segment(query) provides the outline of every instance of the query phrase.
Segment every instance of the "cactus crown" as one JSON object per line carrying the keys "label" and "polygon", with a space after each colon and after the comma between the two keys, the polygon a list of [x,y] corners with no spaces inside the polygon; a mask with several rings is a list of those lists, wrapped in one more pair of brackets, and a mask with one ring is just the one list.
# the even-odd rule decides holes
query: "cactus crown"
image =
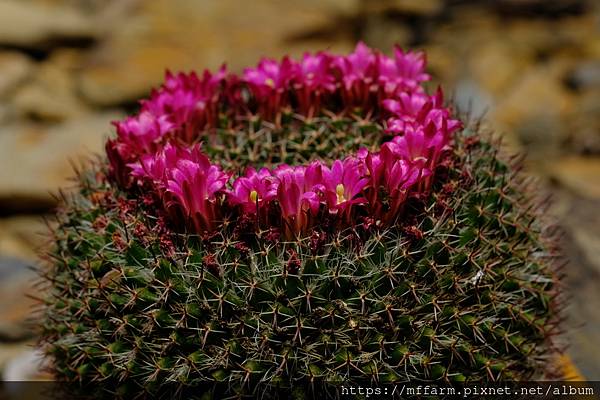
{"label": "cactus crown", "polygon": [[545,360],[556,328],[557,299],[553,249],[543,235],[545,228],[532,209],[532,196],[498,154],[495,146],[461,124],[444,104],[441,90],[430,96],[421,85],[427,78],[424,54],[395,50],[392,58],[359,44],[350,56],[337,56],[322,52],[277,62],[266,58],[240,76],[227,74],[224,67],[216,73],[167,75],[165,84],[142,103],[140,114],[116,123],[117,137],[107,142],[108,163],[101,162],[80,175],[80,191],[64,202],[44,278],[48,285],[42,344],[60,378],[84,382],[99,381],[123,391],[174,390],[217,382],[234,392],[251,391],[260,386],[299,389],[305,383],[442,379],[449,382],[531,378],[545,373]]}
{"label": "cactus crown", "polygon": [[[256,68],[246,69],[242,77],[227,75],[223,67],[216,75],[206,71],[201,78],[194,74],[167,75],[166,83],[147,100],[142,102],[142,110],[138,115],[116,123],[118,137],[107,145],[113,174],[124,189],[146,186],[160,198],[164,211],[190,231],[201,233],[215,231],[227,213],[229,219],[253,219],[259,227],[277,229],[288,239],[305,234],[325,214],[333,225],[351,226],[363,213],[388,226],[400,217],[407,199],[421,195],[430,189],[433,172],[449,148],[451,135],[462,126],[444,105],[441,89],[433,97],[426,94],[420,83],[426,80],[424,56],[420,53],[406,53],[397,48],[392,59],[361,44],[349,56],[333,56],[327,53],[306,54],[299,62],[286,57],[280,62],[264,58]],[[210,160],[200,147],[202,141],[218,159],[219,131],[248,129],[249,116],[274,123],[277,129],[284,125],[296,130],[297,125],[286,123],[296,113],[309,124],[316,116],[358,112],[371,121],[386,120],[385,134],[391,137],[375,152],[364,147],[347,155],[337,150],[337,160],[325,162],[309,156],[307,164],[290,166],[270,153],[269,168],[265,168],[265,159],[259,156],[254,161],[263,164],[258,172],[250,164],[243,175],[239,165],[231,163],[228,171]],[[371,147],[376,147],[382,138],[374,138]]]}

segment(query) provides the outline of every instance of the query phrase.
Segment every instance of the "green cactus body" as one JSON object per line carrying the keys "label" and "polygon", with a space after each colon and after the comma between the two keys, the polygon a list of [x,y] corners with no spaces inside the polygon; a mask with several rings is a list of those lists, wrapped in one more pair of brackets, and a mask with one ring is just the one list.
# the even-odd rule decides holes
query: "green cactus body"
{"label": "green cactus body", "polygon": [[[47,265],[41,273],[47,286],[41,344],[58,379],[86,383],[98,382],[120,394],[144,392],[179,393],[189,388],[216,387],[214,395],[287,389],[303,398],[306,388],[338,383],[439,381],[451,384],[503,380],[524,380],[547,376],[558,320],[558,277],[554,250],[531,193],[511,164],[498,154],[498,145],[468,127],[454,134],[452,144],[432,173],[432,188],[405,201],[401,218],[386,226],[367,214],[346,227],[330,223],[327,214],[305,234],[291,239],[247,216],[224,213],[218,231],[196,233],[174,228],[165,214],[155,213],[159,199],[144,187],[125,190],[112,180],[105,161],[97,162],[79,176],[78,190],[63,200]],[[226,115],[204,141],[204,151],[224,167],[273,166],[336,158],[365,147],[373,150],[388,140],[386,127],[368,114],[321,112],[318,117],[301,117],[284,111],[275,124],[254,117],[233,125]]]}

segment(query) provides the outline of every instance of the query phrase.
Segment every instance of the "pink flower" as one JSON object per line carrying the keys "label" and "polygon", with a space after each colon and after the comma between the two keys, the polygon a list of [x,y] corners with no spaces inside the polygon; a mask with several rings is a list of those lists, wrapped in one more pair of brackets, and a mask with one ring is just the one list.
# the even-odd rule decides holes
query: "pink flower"
{"label": "pink flower", "polygon": [[244,212],[254,214],[266,203],[274,199],[277,195],[278,180],[274,177],[268,169],[264,168],[258,172],[253,168],[249,168],[246,172],[245,176],[237,178],[233,183],[233,190],[227,192],[229,200],[234,204],[239,204]]}
{"label": "pink flower", "polygon": [[378,65],[379,81],[387,95],[392,95],[397,94],[401,91],[422,91],[422,88],[419,86],[421,82],[429,80],[430,76],[425,73],[426,63],[426,58],[424,52],[404,52],[399,46],[394,46],[394,59],[381,55],[378,58]]}
{"label": "pink flower", "polygon": [[321,52],[316,54],[305,53],[301,61],[295,65],[292,83],[298,102],[299,111],[305,115],[311,116],[320,109],[324,95],[334,92],[336,88],[335,78],[331,69],[332,58],[328,53]]}
{"label": "pink flower", "polygon": [[322,168],[320,163],[313,163],[307,167],[302,166],[292,167],[285,165],[279,167],[273,172],[279,181],[277,189],[277,199],[280,206],[284,223],[284,229],[287,237],[291,237],[305,231],[308,228],[311,221],[318,211],[320,206],[320,200],[317,192],[318,188],[322,181]]}
{"label": "pink flower", "polygon": [[166,116],[156,116],[148,112],[141,112],[139,115],[127,118],[122,121],[116,121],[112,123],[116,127],[117,133],[117,138],[112,140],[108,140],[105,147],[110,166],[110,174],[124,187],[128,186],[131,180],[128,174],[127,164],[139,157],[145,154],[152,154],[158,149],[165,136],[173,129],[173,124],[171,124]]}
{"label": "pink flower", "polygon": [[426,94],[421,92],[411,93],[404,92],[399,94],[393,99],[387,99],[382,102],[384,109],[388,111],[400,119],[409,119],[414,121],[418,114],[423,110],[425,105],[432,99]]}
{"label": "pink flower", "polygon": [[179,160],[174,168],[168,171],[168,178],[165,190],[173,196],[173,200],[167,202],[167,207],[174,206],[180,208],[184,215],[191,221],[196,232],[214,231],[218,219],[220,206],[217,196],[224,188],[226,183],[229,179],[229,175],[223,172],[219,166],[210,164],[208,158],[204,157],[196,160],[185,159]]}
{"label": "pink flower", "polygon": [[437,129],[446,129],[449,136],[462,127],[462,123],[458,120],[451,119],[451,114],[449,109],[443,106],[443,93],[439,88],[435,96],[428,96],[421,93],[415,93],[411,94],[403,93],[398,96],[397,100],[389,99],[383,101],[383,105],[385,109],[395,115],[388,120],[388,124],[387,131],[393,134],[402,134],[410,125],[414,129],[420,126],[426,126],[430,123],[434,123]]}
{"label": "pink flower", "polygon": [[222,172],[220,167],[212,164],[208,158],[202,153],[199,145],[191,148],[182,148],[168,143],[162,150],[153,155],[143,156],[139,162],[130,164],[133,175],[141,180],[148,180],[156,189],[163,201],[167,210],[175,214],[182,215],[192,226],[196,232],[210,231],[214,229],[217,218],[219,214],[217,194],[221,192],[229,178],[228,174]]}
{"label": "pink flower", "polygon": [[256,68],[248,68],[244,70],[243,80],[248,84],[257,102],[262,117],[267,119],[272,118],[276,115],[283,106],[287,105],[287,98],[286,93],[289,88],[290,84],[296,65],[289,57],[285,57],[280,63],[274,60],[265,58],[261,60]]}
{"label": "pink flower", "polygon": [[156,116],[148,112],[142,112],[134,117],[129,117],[122,121],[112,123],[117,129],[118,141],[117,148],[119,152],[125,159],[129,159],[133,156],[154,152],[157,148],[157,144],[163,137],[168,132],[173,128],[173,124],[169,122],[167,116]]}
{"label": "pink flower", "polygon": [[167,71],[165,84],[157,91],[153,92],[150,99],[142,102],[142,111],[157,115],[162,115],[168,117],[168,119],[178,131],[179,136],[188,143],[192,143],[200,131],[215,125],[218,116],[219,88],[223,84],[226,74],[226,69],[223,65],[220,70],[214,74],[206,70],[200,79],[196,73],[185,74],[181,73],[174,75]]}
{"label": "pink flower", "polygon": [[324,52],[320,52],[316,54],[305,53],[302,59],[297,65],[297,72],[294,78],[294,83],[299,84],[312,90],[327,92],[333,92],[336,88],[335,79],[331,70],[332,57],[328,54]]}
{"label": "pink flower", "polygon": [[[388,222],[397,217],[401,212],[403,206],[411,190],[420,180],[429,175],[429,171],[419,165],[414,164],[407,160],[402,158],[393,145],[388,143],[383,145],[380,153],[369,153],[365,158],[365,162],[368,172],[369,180],[368,184],[367,197],[373,215]],[[383,204],[387,198],[388,210],[384,209]],[[387,196],[382,198],[382,193],[381,188]]]}
{"label": "pink flower", "polygon": [[323,192],[330,211],[335,212],[349,210],[353,204],[361,204],[366,201],[363,196],[359,197],[362,191],[370,180],[364,177],[364,168],[360,160],[353,158],[347,158],[343,161],[337,159],[330,168],[322,166],[323,182]]}
{"label": "pink flower", "polygon": [[409,194],[409,190],[423,178],[429,175],[429,171],[402,159],[399,159],[386,166],[384,181],[384,186],[389,196],[389,210],[384,218],[389,222],[392,221],[400,215],[403,207]]}
{"label": "pink flower", "polygon": [[202,153],[199,144],[190,148],[185,148],[167,143],[162,150],[154,154],[143,155],[138,162],[127,164],[131,169],[131,175],[137,178],[143,179],[147,179],[156,184],[164,184],[168,178],[168,173],[176,166],[178,161],[183,159],[194,160],[208,160]]}
{"label": "pink flower", "polygon": [[361,41],[357,43],[354,52],[346,56],[338,56],[335,60],[335,64],[340,70],[342,74],[342,80],[346,89],[350,89],[356,82],[364,82],[369,85],[372,81],[375,73],[376,62],[377,58],[373,51]]}
{"label": "pink flower", "polygon": [[371,49],[362,42],[358,42],[354,52],[346,56],[339,56],[334,58],[334,64],[337,68],[341,76],[342,84],[342,95],[347,106],[354,106],[356,105],[365,107],[369,105],[370,95],[372,91],[376,76],[377,58]]}

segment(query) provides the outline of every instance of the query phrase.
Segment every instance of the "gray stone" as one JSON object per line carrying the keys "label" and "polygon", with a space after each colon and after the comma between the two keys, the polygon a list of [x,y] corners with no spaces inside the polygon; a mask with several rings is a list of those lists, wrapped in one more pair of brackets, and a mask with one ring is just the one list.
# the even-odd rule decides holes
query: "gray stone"
{"label": "gray stone", "polygon": [[578,88],[592,88],[590,87],[600,88],[600,61],[590,61],[579,64],[572,73],[570,78],[573,84]]}
{"label": "gray stone", "polygon": [[31,331],[27,321],[31,314],[32,308],[34,303],[32,299],[28,298],[26,294],[31,294],[31,285],[36,276],[35,272],[32,269],[32,264],[18,259],[0,256],[0,342],[7,341],[13,342],[24,339],[31,336]]}
{"label": "gray stone", "polygon": [[8,388],[8,392],[19,393],[23,393],[26,387],[20,388],[14,384],[20,382],[46,380],[50,378],[43,371],[47,361],[44,357],[44,353],[30,345],[26,348],[19,351],[19,347],[12,349],[14,353],[12,358],[7,359],[2,370],[2,380],[13,383]]}

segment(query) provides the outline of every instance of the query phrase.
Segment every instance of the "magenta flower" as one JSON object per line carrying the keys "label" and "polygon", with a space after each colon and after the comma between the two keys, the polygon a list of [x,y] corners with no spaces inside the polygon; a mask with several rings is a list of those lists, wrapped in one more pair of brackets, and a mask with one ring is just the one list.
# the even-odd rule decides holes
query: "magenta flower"
{"label": "magenta flower", "polygon": [[131,169],[131,175],[142,180],[147,179],[151,182],[164,185],[168,177],[169,171],[175,167],[178,161],[183,159],[192,160],[208,160],[203,154],[199,145],[194,146],[190,148],[185,148],[168,143],[159,152],[142,156],[138,162],[127,164]]}
{"label": "magenta flower", "polygon": [[197,162],[190,160],[180,160],[174,169],[170,170],[166,190],[175,198],[167,205],[180,207],[183,212],[192,222],[196,232],[214,231],[219,213],[217,194],[222,191],[226,183],[229,179],[229,175],[221,171],[220,167],[203,162]]}
{"label": "magenta flower", "polygon": [[176,75],[167,72],[165,85],[153,93],[150,99],[142,102],[142,110],[151,114],[167,116],[169,121],[179,130],[178,134],[185,142],[192,143],[200,131],[215,125],[218,113],[219,87],[223,84],[226,74],[226,69],[224,65],[217,73],[213,74],[209,71],[205,71],[201,79],[196,73],[186,74],[181,73]]}
{"label": "magenta flower", "polygon": [[388,126],[388,130],[394,133],[401,133],[386,145],[401,157],[412,162],[420,163],[433,171],[443,152],[449,149],[453,133],[462,127],[462,122],[449,118],[449,111],[446,109],[428,107],[436,103],[431,102],[427,102],[422,111],[413,121],[409,121],[403,122],[400,131],[400,122],[392,123]]}
{"label": "magenta flower", "polygon": [[393,134],[402,134],[410,125],[413,129],[434,123],[437,129],[447,131],[448,138],[456,131],[462,127],[462,123],[458,120],[450,118],[451,114],[449,109],[443,106],[443,94],[439,88],[435,96],[428,96],[420,93],[408,94],[405,93],[398,95],[397,100],[389,99],[383,101],[383,107],[395,116],[388,120],[388,124],[387,131]]}
{"label": "magenta flower", "polygon": [[404,92],[398,94],[395,99],[387,99],[382,102],[384,109],[388,111],[400,119],[410,117],[413,122],[417,116],[424,108],[424,106],[432,99],[426,94],[421,92],[411,93]]}
{"label": "magenta flower", "polygon": [[324,95],[336,91],[336,82],[331,70],[332,57],[324,51],[316,54],[305,53],[301,61],[295,65],[292,81],[292,85],[295,90],[298,102],[298,107],[300,112],[309,116],[315,113],[320,107]]}
{"label": "magenta flower", "polygon": [[397,94],[401,91],[423,91],[419,84],[430,79],[429,75],[425,73],[426,63],[426,58],[424,52],[404,52],[399,46],[394,46],[394,59],[381,55],[378,58],[378,65],[379,81],[388,96]]}
{"label": "magenta flower", "polygon": [[343,161],[337,159],[330,168],[322,166],[323,182],[323,193],[327,204],[331,212],[344,212],[349,209],[354,204],[362,204],[367,201],[364,197],[359,196],[369,181],[364,175],[364,167],[361,161],[355,158],[347,158]]}
{"label": "magenta flower", "polygon": [[152,156],[144,157],[139,164],[131,165],[135,174],[142,179],[147,179],[151,181],[163,199],[167,210],[176,210],[189,221],[197,232],[209,231],[214,229],[218,213],[218,202],[216,196],[224,187],[230,176],[221,171],[220,167],[211,164],[209,160],[200,150],[199,145],[192,148],[181,148],[167,144],[163,150]]}
{"label": "magenta flower", "polygon": [[386,165],[384,183],[384,187],[389,196],[389,210],[384,218],[387,222],[391,222],[400,215],[407,198],[409,194],[409,190],[421,179],[429,175],[429,171],[408,162],[402,159],[397,159],[390,165]]}
{"label": "magenta flower", "polygon": [[122,186],[127,187],[131,181],[127,164],[146,154],[153,154],[159,147],[165,136],[173,129],[173,125],[168,120],[167,116],[156,116],[148,112],[142,112],[134,117],[129,117],[120,122],[112,122],[117,131],[117,138],[113,140],[108,140],[105,147],[110,165],[110,173]]}
{"label": "magenta flower", "polygon": [[143,112],[134,117],[129,117],[122,121],[113,123],[116,128],[119,141],[117,149],[124,159],[126,159],[137,154],[145,154],[154,152],[157,148],[157,144],[163,137],[168,132],[173,128],[173,124],[169,122],[166,115],[156,116],[148,112]]}
{"label": "magenta flower", "polygon": [[342,94],[347,105],[360,105],[365,106],[369,104],[369,100],[376,74],[376,67],[377,58],[373,51],[362,42],[358,42],[354,52],[347,56],[339,56],[334,59],[334,64],[338,69],[341,76],[342,84]]}
{"label": "magenta flower", "polygon": [[[380,153],[371,153],[367,154],[364,160],[368,173],[369,178],[367,194],[366,196],[371,209],[372,215],[388,222],[397,216],[401,211],[404,203],[408,197],[410,190],[423,178],[429,175],[429,172],[421,166],[412,163],[407,160],[402,158],[395,148],[395,144],[389,142],[383,145]],[[386,197],[388,201],[388,210],[384,209],[383,204]],[[383,198],[381,188],[387,196]]]}
{"label": "magenta flower", "polygon": [[320,52],[316,54],[305,53],[301,61],[298,63],[296,68],[297,72],[295,77],[293,78],[294,84],[299,84],[312,90],[327,92],[333,92],[336,88],[335,78],[334,77],[331,70],[332,57],[328,54],[324,52]]}
{"label": "magenta flower", "polygon": [[246,172],[245,176],[237,178],[233,183],[233,190],[228,191],[228,197],[231,203],[241,205],[243,211],[247,213],[254,214],[266,203],[274,199],[277,195],[278,180],[274,177],[268,169],[264,168],[258,172],[253,168],[249,168]]}
{"label": "magenta flower", "polygon": [[263,118],[272,118],[283,106],[287,105],[287,98],[286,93],[293,77],[294,71],[297,68],[295,63],[291,61],[289,57],[285,57],[280,63],[274,60],[265,58],[261,60],[256,68],[248,68],[244,70],[243,80],[248,84],[259,105],[259,110]]}
{"label": "magenta flower", "polygon": [[287,237],[291,237],[305,231],[309,226],[312,219],[316,214],[320,206],[320,200],[317,191],[323,179],[322,174],[322,168],[320,163],[313,163],[307,167],[302,166],[292,167],[285,165],[279,167],[273,172],[279,181],[277,189],[277,199],[280,206],[284,223],[284,228]]}

